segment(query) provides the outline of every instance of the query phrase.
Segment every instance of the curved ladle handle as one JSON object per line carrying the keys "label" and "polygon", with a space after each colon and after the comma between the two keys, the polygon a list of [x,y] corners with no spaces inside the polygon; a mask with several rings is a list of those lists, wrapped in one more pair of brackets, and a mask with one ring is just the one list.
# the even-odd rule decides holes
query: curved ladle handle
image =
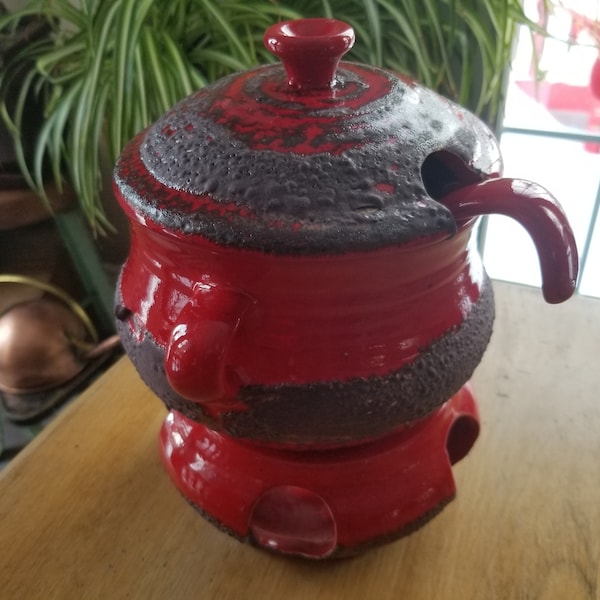
{"label": "curved ladle handle", "polygon": [[578,255],[573,232],[559,203],[546,189],[539,185],[525,180],[505,178],[498,178],[457,189],[439,200],[449,208],[458,224],[478,216],[494,213],[512,217],[525,228],[533,240],[538,254],[542,277],[542,289],[545,300],[549,303],[559,303],[568,299],[574,293],[578,272]]}

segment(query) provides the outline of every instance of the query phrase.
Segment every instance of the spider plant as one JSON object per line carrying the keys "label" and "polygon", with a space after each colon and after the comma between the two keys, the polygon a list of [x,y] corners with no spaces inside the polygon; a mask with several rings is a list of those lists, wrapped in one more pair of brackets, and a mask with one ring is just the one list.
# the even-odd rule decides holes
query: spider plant
{"label": "spider plant", "polygon": [[[59,187],[65,178],[75,188],[82,210],[94,232],[103,232],[111,228],[99,199],[103,151],[112,164],[127,141],[178,100],[223,75],[273,60],[262,45],[262,35],[267,26],[278,20],[308,16],[328,16],[348,21],[357,31],[357,43],[347,59],[386,67],[410,75],[467,107],[493,124],[502,102],[503,76],[510,59],[515,29],[521,23],[534,27],[523,14],[520,0],[362,0],[262,0],[255,2],[228,0],[29,0],[24,8],[0,18],[0,35],[9,35],[23,19],[33,16],[45,18],[52,32],[46,38],[26,46],[5,65],[0,76],[0,111],[13,136],[20,167],[32,187],[46,200],[44,186],[50,177]],[[45,113],[32,156],[26,156],[21,139],[22,127],[29,117],[24,108],[31,93],[42,100]],[[7,109],[7,92],[16,74],[26,70],[14,110]]]}

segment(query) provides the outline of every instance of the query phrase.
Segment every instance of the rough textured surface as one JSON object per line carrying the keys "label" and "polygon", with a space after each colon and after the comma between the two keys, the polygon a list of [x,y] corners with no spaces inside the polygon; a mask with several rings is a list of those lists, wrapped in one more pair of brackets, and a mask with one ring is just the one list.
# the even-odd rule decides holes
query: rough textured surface
{"label": "rough textured surface", "polygon": [[414,362],[386,376],[314,383],[303,385],[249,386],[240,389],[238,398],[248,409],[221,414],[223,425],[217,424],[199,404],[186,400],[173,392],[166,379],[164,368],[164,351],[147,335],[140,343],[131,337],[125,313],[117,324],[125,349],[144,381],[168,406],[191,418],[235,437],[294,445],[313,444],[343,444],[358,439],[374,438],[385,434],[400,425],[425,416],[441,405],[469,379],[484,353],[491,335],[494,313],[492,284],[486,279],[479,299],[461,326],[450,331],[424,351]]}
{"label": "rough textured surface", "polygon": [[[329,96],[296,96],[284,92],[285,77],[281,66],[265,67],[225,79],[183,100],[126,148],[115,170],[116,187],[123,203],[143,218],[149,217],[162,227],[187,234],[202,235],[216,243],[277,253],[312,253],[370,249],[441,233],[453,233],[457,227],[449,210],[429,194],[430,186],[465,185],[500,173],[501,162],[497,144],[488,128],[467,111],[414,83],[378,69],[343,63],[335,90]],[[441,184],[424,182],[422,168],[429,157],[443,151],[453,158],[459,169],[440,170]],[[439,175],[428,171],[425,177],[435,179]]]}

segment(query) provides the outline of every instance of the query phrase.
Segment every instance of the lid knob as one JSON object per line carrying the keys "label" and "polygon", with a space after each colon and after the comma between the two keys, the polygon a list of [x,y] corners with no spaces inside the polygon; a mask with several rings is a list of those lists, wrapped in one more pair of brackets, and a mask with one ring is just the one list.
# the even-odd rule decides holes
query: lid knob
{"label": "lid knob", "polygon": [[265,31],[264,40],[265,47],[281,59],[287,74],[289,86],[295,90],[302,91],[329,89],[334,85],[336,68],[341,58],[354,45],[355,37],[352,27],[341,21],[324,18],[309,18],[282,22],[271,26]]}

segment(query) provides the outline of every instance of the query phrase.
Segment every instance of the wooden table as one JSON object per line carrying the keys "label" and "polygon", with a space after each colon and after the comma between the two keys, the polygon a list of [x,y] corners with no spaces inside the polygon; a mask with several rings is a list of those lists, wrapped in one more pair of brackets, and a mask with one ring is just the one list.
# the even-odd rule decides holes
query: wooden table
{"label": "wooden table", "polygon": [[546,306],[538,290],[496,282],[497,320],[492,342],[473,380],[482,416],[482,433],[471,454],[454,468],[459,496],[437,518],[411,536],[353,559],[322,563],[276,557],[235,541],[203,520],[180,496],[163,471],[157,452],[157,433],[165,413],[161,403],[143,386],[126,357],[119,362],[68,408],[0,475],[0,598],[213,599],[425,599],[514,599],[600,599],[600,301],[579,297],[559,306]]}

